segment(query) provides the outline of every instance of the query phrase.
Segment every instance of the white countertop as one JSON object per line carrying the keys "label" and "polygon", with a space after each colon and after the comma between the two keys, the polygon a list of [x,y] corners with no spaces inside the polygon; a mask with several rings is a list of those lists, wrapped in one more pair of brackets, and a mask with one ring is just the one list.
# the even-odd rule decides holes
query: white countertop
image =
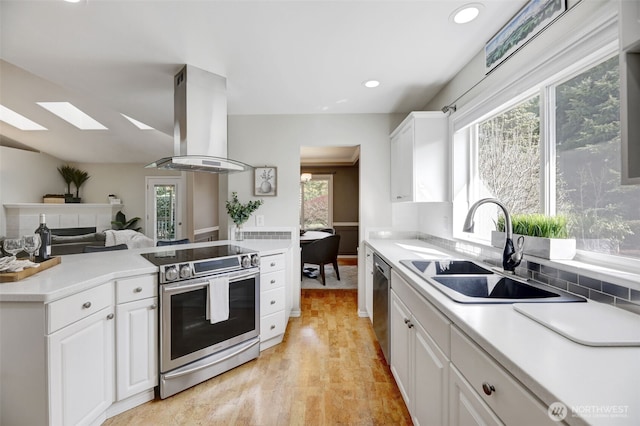
{"label": "white countertop", "polygon": [[[159,272],[158,268],[139,254],[167,250],[167,246],[159,247],[79,254],[61,256],[61,263],[48,269],[16,282],[0,283],[0,302],[42,302],[47,303],[96,286],[111,280],[129,276]],[[244,241],[219,241],[175,246],[176,249],[183,249],[216,245],[231,244],[258,251],[262,256],[287,251],[292,246],[292,240],[246,240]]]}
{"label": "white countertop", "polygon": [[[434,287],[419,278],[398,261],[406,259],[449,257],[462,258],[460,254],[452,253],[419,240],[397,240],[375,239],[366,242],[423,296],[440,310],[457,326],[470,336],[513,375],[541,399],[546,406],[556,402],[563,402],[569,409],[571,414],[564,420],[570,424],[619,425],[640,425],[640,347],[593,347],[580,344],[566,338],[513,309],[512,304],[462,304],[453,301]],[[584,413],[591,412],[582,418],[571,416],[572,407]],[[623,414],[616,416],[608,415],[605,410],[624,410]],[[594,410],[603,410],[603,414],[594,414]]]}

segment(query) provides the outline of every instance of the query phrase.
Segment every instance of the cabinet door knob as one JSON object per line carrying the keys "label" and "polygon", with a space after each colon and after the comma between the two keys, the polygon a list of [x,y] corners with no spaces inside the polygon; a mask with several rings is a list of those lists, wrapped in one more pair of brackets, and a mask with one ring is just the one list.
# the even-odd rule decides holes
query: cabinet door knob
{"label": "cabinet door knob", "polygon": [[276,328],[276,326],[275,325],[271,325],[270,328],[272,330]]}
{"label": "cabinet door knob", "polygon": [[107,319],[110,320],[112,320],[114,318],[114,314],[112,313],[111,313],[107,315]]}
{"label": "cabinet door knob", "polygon": [[276,265],[276,263],[275,262],[271,262],[270,265],[271,267],[275,267]]}
{"label": "cabinet door knob", "polygon": [[134,289],[135,294],[136,293],[138,293],[142,292],[142,287],[138,287]]}
{"label": "cabinet door knob", "polygon": [[85,302],[82,306],[83,309],[89,309],[91,306],[92,305],[91,302]]}
{"label": "cabinet door knob", "polygon": [[489,396],[494,392],[495,392],[495,387],[492,385],[486,382],[483,382],[482,384],[482,388],[484,393]]}
{"label": "cabinet door knob", "polygon": [[410,322],[407,324],[408,328],[413,328],[414,326],[414,324],[413,324]]}
{"label": "cabinet door knob", "polygon": [[275,278],[274,280],[273,278],[270,282],[271,284],[275,284],[276,282]]}
{"label": "cabinet door knob", "polygon": [[157,306],[155,303],[153,304],[148,308],[152,310],[153,310],[157,308]]}
{"label": "cabinet door knob", "polygon": [[273,300],[269,303],[272,305],[276,304],[276,302],[277,301]]}
{"label": "cabinet door knob", "polygon": [[409,324],[410,320],[407,318],[405,318],[404,321],[405,324]]}

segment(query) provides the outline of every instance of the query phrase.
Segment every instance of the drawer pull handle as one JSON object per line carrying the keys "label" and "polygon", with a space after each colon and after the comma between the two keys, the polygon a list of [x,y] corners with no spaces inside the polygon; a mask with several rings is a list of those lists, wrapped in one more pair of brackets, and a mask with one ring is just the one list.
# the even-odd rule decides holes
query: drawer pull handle
{"label": "drawer pull handle", "polygon": [[482,385],[483,392],[488,396],[490,396],[494,391],[495,393],[495,387],[492,385],[486,382],[485,381]]}
{"label": "drawer pull handle", "polygon": [[276,303],[275,299],[274,301],[273,299],[270,303],[271,305],[275,305]]}
{"label": "drawer pull handle", "polygon": [[155,303],[153,304],[148,308],[151,310],[153,310],[157,308],[157,306]]}
{"label": "drawer pull handle", "polygon": [[276,282],[275,278],[274,280],[273,278],[270,282],[271,284],[275,284]]}
{"label": "drawer pull handle", "polygon": [[276,265],[276,263],[275,262],[271,262],[270,265],[271,267],[275,267]]}
{"label": "drawer pull handle", "polygon": [[272,330],[276,328],[276,326],[275,325],[271,325],[270,328]]}
{"label": "drawer pull handle", "polygon": [[107,319],[110,320],[112,320],[114,318],[114,314],[112,313],[111,313],[107,315]]}
{"label": "drawer pull handle", "polygon": [[134,289],[135,294],[136,293],[138,293],[142,292],[142,287],[138,287]]}
{"label": "drawer pull handle", "polygon": [[85,302],[82,306],[83,309],[89,309],[91,306],[92,305],[91,302]]}

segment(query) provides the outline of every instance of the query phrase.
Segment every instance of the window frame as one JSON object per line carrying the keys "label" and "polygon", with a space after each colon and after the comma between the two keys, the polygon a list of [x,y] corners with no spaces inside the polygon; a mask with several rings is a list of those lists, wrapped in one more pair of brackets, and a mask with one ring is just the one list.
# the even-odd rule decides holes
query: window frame
{"label": "window frame", "polygon": [[[327,205],[328,213],[328,228],[333,228],[333,174],[328,174],[324,173],[315,174],[315,172],[312,176],[311,181],[316,180],[323,180],[328,182],[328,207]],[[304,182],[300,182],[300,225],[301,229],[305,229],[304,226]]]}
{"label": "window frame", "polygon": [[[605,61],[619,54],[617,27],[617,16],[602,16],[591,23],[589,31],[592,36],[582,40],[575,38],[571,41],[576,49],[567,56],[567,43],[558,46],[548,58],[533,65],[531,69],[515,76],[499,90],[493,91],[487,90],[470,101],[451,116],[452,142],[452,165],[465,161],[469,166],[466,173],[453,174],[453,236],[455,240],[466,241],[489,247],[491,242],[461,231],[464,218],[472,202],[477,200],[477,181],[479,177],[477,167],[477,126],[481,121],[507,110],[528,97],[538,94],[540,98],[540,160],[542,187],[540,192],[542,211],[546,214],[555,214],[556,204],[555,99],[555,91],[556,87],[596,65]],[[615,267],[622,270],[635,271],[640,270],[640,259],[578,250],[574,260]],[[475,136],[476,142],[471,142]]]}

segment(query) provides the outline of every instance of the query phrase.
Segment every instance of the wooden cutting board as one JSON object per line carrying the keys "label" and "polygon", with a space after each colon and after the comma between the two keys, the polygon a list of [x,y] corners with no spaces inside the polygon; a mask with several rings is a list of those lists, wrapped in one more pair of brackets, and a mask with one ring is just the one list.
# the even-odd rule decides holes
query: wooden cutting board
{"label": "wooden cutting board", "polygon": [[581,344],[591,346],[640,346],[640,316],[606,304],[595,302],[586,302],[584,303],[526,303],[514,304],[513,308],[520,313],[534,320],[569,339]]}
{"label": "wooden cutting board", "polygon": [[0,283],[7,282],[14,282],[19,281],[25,278],[47,269],[62,262],[60,257],[53,257],[43,262],[41,262],[39,267],[27,268],[22,271],[16,272],[0,272]]}

